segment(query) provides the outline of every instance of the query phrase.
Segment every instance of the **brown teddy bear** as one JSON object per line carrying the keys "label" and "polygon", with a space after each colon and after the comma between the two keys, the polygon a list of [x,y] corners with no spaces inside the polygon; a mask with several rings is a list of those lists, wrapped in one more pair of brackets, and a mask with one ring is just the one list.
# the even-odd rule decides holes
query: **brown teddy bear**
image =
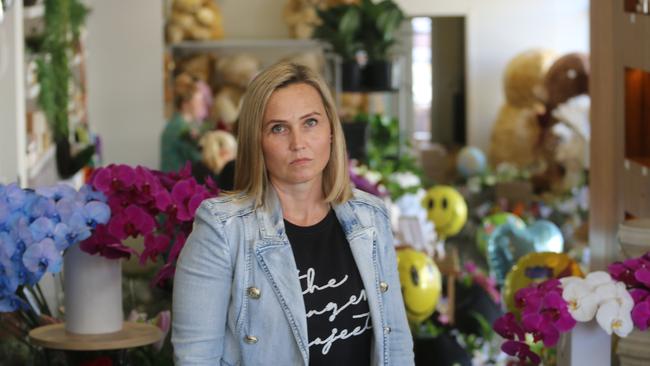
{"label": "brown teddy bear", "polygon": [[529,168],[539,162],[539,155],[538,148],[541,131],[537,116],[544,114],[546,95],[543,82],[547,71],[555,58],[555,54],[548,50],[534,49],[519,54],[509,62],[504,73],[503,79],[506,102],[501,108],[492,132],[489,156],[491,164],[495,166],[503,162],[511,163],[520,168]]}
{"label": "brown teddy bear", "polygon": [[218,123],[219,127],[228,130],[232,130],[232,126],[239,114],[240,106],[242,97],[249,83],[261,68],[261,62],[253,56],[241,53],[222,57],[217,61],[216,70],[222,85],[215,96],[211,114],[213,119]]}
{"label": "brown teddy bear", "polygon": [[173,0],[170,15],[166,27],[166,36],[168,43],[175,43],[187,40],[204,40],[219,39],[223,38],[223,27],[222,16],[219,8],[213,0]]}
{"label": "brown teddy bear", "polygon": [[546,182],[546,187],[556,192],[565,192],[585,182],[585,173],[589,166],[590,113],[590,99],[588,94],[589,72],[590,68],[588,55],[581,53],[569,53],[557,59],[549,69],[544,82],[548,97],[546,103],[546,107],[548,112],[547,125],[543,126],[541,150],[542,157],[547,168],[543,173]]}

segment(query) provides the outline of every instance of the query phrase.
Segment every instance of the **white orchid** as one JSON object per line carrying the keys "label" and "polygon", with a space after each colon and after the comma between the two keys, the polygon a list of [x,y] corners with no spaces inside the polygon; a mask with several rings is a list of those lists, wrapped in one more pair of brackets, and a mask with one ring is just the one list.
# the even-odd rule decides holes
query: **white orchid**
{"label": "white orchid", "polygon": [[569,277],[571,278],[562,279],[563,289],[562,297],[568,304],[568,310],[571,315],[576,321],[585,322],[591,320],[595,316],[598,306],[599,300],[597,296],[593,291],[593,288],[589,282],[585,279],[574,277]]}
{"label": "white orchid", "polygon": [[595,317],[600,326],[609,334],[613,332],[620,336],[625,336],[630,333],[633,327],[631,316],[631,311],[635,303],[623,283],[613,280],[607,272],[597,271],[588,274],[584,279],[577,277],[569,277],[561,279],[563,290],[562,296],[568,303],[570,313],[575,320],[581,322],[586,322],[591,320]]}
{"label": "white orchid", "polygon": [[605,285],[610,297],[600,305],[596,315],[596,319],[599,325],[610,335],[614,332],[621,337],[627,336],[633,329],[633,322],[631,316],[631,311],[634,305],[634,301],[626,289],[624,283],[617,282],[612,289],[609,285]]}
{"label": "white orchid", "polygon": [[396,182],[402,189],[406,189],[413,188],[421,186],[421,182],[419,177],[415,174],[411,172],[397,172],[390,175],[391,181]]}

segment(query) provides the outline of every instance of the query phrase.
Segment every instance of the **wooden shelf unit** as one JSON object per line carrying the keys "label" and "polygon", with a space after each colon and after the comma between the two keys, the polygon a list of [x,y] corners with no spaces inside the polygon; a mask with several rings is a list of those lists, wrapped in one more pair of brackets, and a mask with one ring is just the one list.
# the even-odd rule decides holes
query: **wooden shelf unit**
{"label": "wooden shelf unit", "polygon": [[[590,230],[591,270],[604,269],[608,263],[621,257],[617,237],[618,226],[625,218],[625,214],[637,217],[650,217],[650,177],[645,145],[650,145],[646,113],[650,113],[650,99],[635,96],[630,81],[634,73],[650,72],[650,17],[645,15],[627,12],[629,2],[605,0],[591,0],[591,69],[590,92],[592,100],[592,124],[590,186],[591,193]],[[642,83],[636,88],[643,90]]]}

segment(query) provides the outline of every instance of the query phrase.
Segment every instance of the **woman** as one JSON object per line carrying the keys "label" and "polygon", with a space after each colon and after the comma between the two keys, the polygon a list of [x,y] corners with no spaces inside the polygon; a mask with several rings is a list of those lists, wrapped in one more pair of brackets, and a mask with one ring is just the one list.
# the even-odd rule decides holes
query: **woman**
{"label": "woman", "polygon": [[196,80],[187,74],[180,74],[174,82],[175,95],[174,104],[176,111],[166,126],[161,136],[161,170],[166,172],[177,171],[184,167],[188,161],[193,164],[200,162],[202,158],[198,143],[198,139],[201,132],[201,123],[207,114],[204,100],[204,96],[199,84]]}
{"label": "woman", "polygon": [[235,178],[235,193],[203,202],[196,213],[195,226],[179,258],[174,285],[172,340],[178,365],[413,365],[412,341],[404,310],[387,210],[378,199],[350,188],[342,129],[326,84],[308,68],[290,63],[279,63],[262,72],[251,84],[244,99],[238,127],[239,140]]}

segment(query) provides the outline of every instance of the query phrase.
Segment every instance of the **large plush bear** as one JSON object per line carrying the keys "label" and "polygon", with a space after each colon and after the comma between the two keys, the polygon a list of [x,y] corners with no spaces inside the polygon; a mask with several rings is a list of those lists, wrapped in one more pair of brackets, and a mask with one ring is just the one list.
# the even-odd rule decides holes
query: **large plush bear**
{"label": "large plush bear", "polygon": [[187,40],[204,40],[219,39],[223,38],[223,25],[221,12],[214,0],[173,0],[170,13],[166,27],[166,35],[168,43],[175,43]]}
{"label": "large plush bear", "polygon": [[227,56],[223,56],[217,61],[216,70],[222,85],[215,96],[211,114],[213,119],[219,124],[219,127],[228,130],[232,130],[233,123],[237,120],[241,104],[241,100],[249,83],[261,68],[261,62],[254,57],[244,53]]}
{"label": "large plush bear", "polygon": [[546,104],[547,112],[547,124],[543,127],[542,154],[547,170],[543,173],[547,188],[557,192],[565,192],[585,182],[586,170],[589,166],[590,113],[589,80],[589,58],[587,54],[579,53],[569,53],[557,59],[547,72],[544,83],[548,96]]}
{"label": "large plush bear", "polygon": [[547,96],[544,86],[544,79],[547,71],[556,57],[554,52],[546,50],[536,49],[524,52],[514,57],[507,65],[503,79],[506,101],[500,110],[492,132],[489,156],[491,164],[496,165],[505,162],[513,164],[520,168],[530,168],[539,163],[539,154],[538,147],[540,142],[541,132],[538,116],[545,114],[545,104]]}

